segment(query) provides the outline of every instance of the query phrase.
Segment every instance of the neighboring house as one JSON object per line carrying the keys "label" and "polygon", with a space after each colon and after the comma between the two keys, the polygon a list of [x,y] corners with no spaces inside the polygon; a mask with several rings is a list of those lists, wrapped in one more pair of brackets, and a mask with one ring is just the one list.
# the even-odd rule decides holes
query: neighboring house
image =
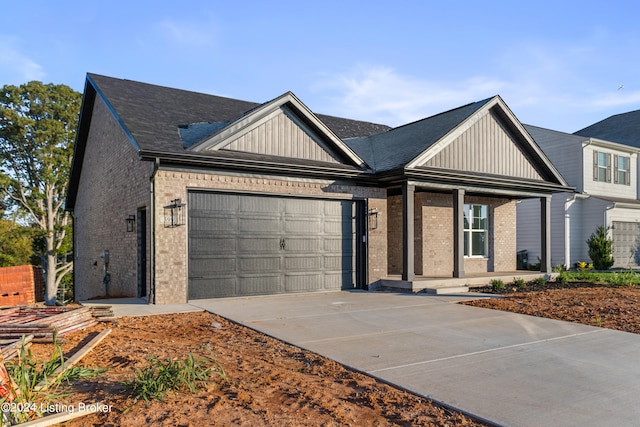
{"label": "neighboring house", "polygon": [[314,114],[290,92],[263,104],[259,104],[90,74],[86,82],[66,207],[74,213],[74,268],[77,300],[103,296],[142,296],[154,303],[172,303],[211,297],[365,288],[381,279],[390,277],[412,283],[419,277],[461,277],[490,272],[513,272],[516,267],[516,200],[534,198],[539,212],[543,255],[542,271],[550,271],[550,195],[571,189],[499,96],[487,99],[394,129],[371,123]]}
{"label": "neighboring house", "polygon": [[[638,198],[638,158],[639,148],[595,136],[588,128],[574,135],[533,126],[525,125],[526,128],[570,185],[575,188],[575,193],[570,192],[554,194],[551,201],[551,264],[570,268],[580,261],[589,262],[587,239],[601,224],[609,228],[614,242],[613,246],[614,266],[622,268],[637,267],[640,263],[640,202]],[[540,256],[538,214],[533,202],[525,200],[518,204],[518,250],[528,250],[530,263]]]}

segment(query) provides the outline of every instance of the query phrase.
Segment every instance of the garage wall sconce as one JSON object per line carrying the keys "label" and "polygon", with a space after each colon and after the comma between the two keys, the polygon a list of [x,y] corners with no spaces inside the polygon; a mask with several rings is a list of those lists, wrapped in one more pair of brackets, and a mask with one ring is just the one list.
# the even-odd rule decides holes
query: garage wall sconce
{"label": "garage wall sconce", "polygon": [[133,232],[135,228],[135,219],[136,221],[135,215],[129,215],[127,219],[126,220],[127,225],[126,228],[127,232]]}
{"label": "garage wall sconce", "polygon": [[374,230],[378,228],[378,213],[377,209],[369,209],[368,214],[368,226],[369,230]]}
{"label": "garage wall sconce", "polygon": [[164,222],[165,228],[174,228],[179,226],[184,225],[184,209],[183,209],[186,205],[181,202],[181,199],[173,199],[170,204],[164,207]]}

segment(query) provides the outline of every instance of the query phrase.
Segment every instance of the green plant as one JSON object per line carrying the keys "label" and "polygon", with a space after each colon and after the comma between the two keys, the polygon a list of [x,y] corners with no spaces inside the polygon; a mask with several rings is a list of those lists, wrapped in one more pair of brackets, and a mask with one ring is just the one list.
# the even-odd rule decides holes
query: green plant
{"label": "green plant", "polygon": [[546,279],[542,277],[539,277],[535,279],[534,282],[537,286],[539,286],[543,287],[547,285],[547,281]]}
{"label": "green plant", "polygon": [[505,286],[503,281],[499,279],[492,279],[490,283],[493,290],[496,291],[500,291],[504,290]]}
{"label": "green plant", "polygon": [[514,285],[518,288],[525,288],[526,286],[526,282],[524,279],[520,278],[514,278]]}
{"label": "green plant", "polygon": [[[61,347],[56,341],[54,335],[54,350],[50,358],[44,361],[38,361],[24,342],[24,336],[17,358],[6,364],[7,371],[16,387],[11,386],[11,395],[20,396],[20,400],[27,403],[24,411],[10,412],[5,415],[11,423],[25,422],[32,418],[42,416],[40,408],[46,408],[50,402],[65,395],[62,386],[80,378],[89,378],[103,373],[107,369],[75,367],[65,370],[63,374],[52,381],[51,377],[55,378],[54,371],[65,363],[65,359]],[[47,384],[46,388],[40,387],[40,384]],[[2,404],[9,399],[0,399]]]}
{"label": "green plant", "polygon": [[168,359],[162,360],[154,356],[149,356],[149,366],[140,369],[135,372],[133,380],[125,383],[126,387],[132,392],[135,404],[141,399],[147,401],[153,399],[162,400],[170,391],[187,390],[194,393],[206,383],[213,374],[226,382],[226,373],[215,357],[213,351],[209,349],[210,357],[196,357],[191,351],[186,359]]}
{"label": "green plant", "polygon": [[567,273],[563,271],[559,273],[555,281],[560,284],[565,284],[569,281],[569,277]]}
{"label": "green plant", "polygon": [[614,264],[614,260],[612,256],[612,240],[607,237],[607,229],[603,226],[599,226],[591,235],[587,241],[589,249],[589,256],[591,259],[596,270],[607,270]]}

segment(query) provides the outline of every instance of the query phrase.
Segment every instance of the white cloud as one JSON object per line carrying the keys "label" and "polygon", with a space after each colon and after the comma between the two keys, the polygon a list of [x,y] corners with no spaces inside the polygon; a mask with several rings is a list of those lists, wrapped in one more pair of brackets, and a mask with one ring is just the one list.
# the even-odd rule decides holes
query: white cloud
{"label": "white cloud", "polygon": [[378,66],[362,67],[333,77],[323,76],[313,87],[314,92],[327,92],[330,105],[323,109],[337,115],[393,125],[400,125],[426,117],[453,108],[498,94],[509,87],[508,83],[500,80],[478,76],[459,81],[432,80],[400,75],[392,67]]}
{"label": "white cloud", "polygon": [[[326,102],[324,106],[313,106],[317,110],[335,115],[396,126],[404,124],[499,94],[520,120],[526,123],[563,131],[571,132],[614,114],[638,109],[640,105],[640,91],[628,85],[618,91],[619,83],[608,85],[602,83],[602,76],[582,74],[570,64],[563,63],[559,56],[546,53],[541,49],[531,50],[532,54],[524,57],[510,68],[503,66],[492,78],[478,73],[462,79],[442,77],[433,79],[401,74],[392,67],[380,65],[358,67],[333,76],[326,75],[320,76],[312,87],[313,92]],[[485,69],[481,72],[492,74]]]}
{"label": "white cloud", "polygon": [[14,47],[15,41],[13,38],[4,37],[0,36],[0,84],[20,84],[35,80],[43,80],[46,74],[41,65],[24,54],[16,47]]}

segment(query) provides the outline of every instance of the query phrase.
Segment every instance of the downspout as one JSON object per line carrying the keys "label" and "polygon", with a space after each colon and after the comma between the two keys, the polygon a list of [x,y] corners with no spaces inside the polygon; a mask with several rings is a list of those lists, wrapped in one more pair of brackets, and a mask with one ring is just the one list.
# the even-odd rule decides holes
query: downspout
{"label": "downspout", "polygon": [[565,213],[565,252],[564,256],[565,260],[565,269],[568,270],[571,268],[570,255],[571,257],[571,234],[570,230],[571,224],[571,220],[569,210],[576,200],[576,193],[574,193],[571,198],[566,200],[564,209]]}
{"label": "downspout", "polygon": [[150,206],[150,242],[149,249],[150,255],[149,260],[150,268],[150,272],[149,276],[150,280],[150,289],[149,302],[156,305],[155,282],[155,177],[160,166],[160,159],[156,157],[153,165],[153,169],[150,178],[150,199],[151,197]]}

